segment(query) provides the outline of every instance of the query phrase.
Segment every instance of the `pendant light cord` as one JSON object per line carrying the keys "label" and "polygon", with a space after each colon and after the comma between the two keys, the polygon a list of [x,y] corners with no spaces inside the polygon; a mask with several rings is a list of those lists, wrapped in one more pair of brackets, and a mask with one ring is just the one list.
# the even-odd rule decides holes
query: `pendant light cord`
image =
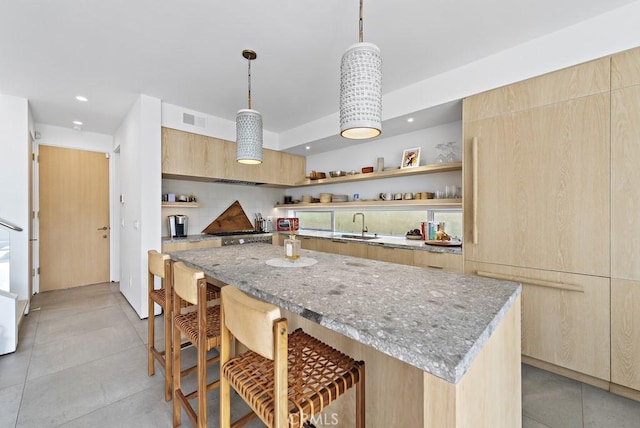
{"label": "pendant light cord", "polygon": [[251,59],[248,59],[248,109],[251,109]]}
{"label": "pendant light cord", "polygon": [[360,4],[359,21],[359,42],[362,43],[363,43],[363,0],[360,0]]}

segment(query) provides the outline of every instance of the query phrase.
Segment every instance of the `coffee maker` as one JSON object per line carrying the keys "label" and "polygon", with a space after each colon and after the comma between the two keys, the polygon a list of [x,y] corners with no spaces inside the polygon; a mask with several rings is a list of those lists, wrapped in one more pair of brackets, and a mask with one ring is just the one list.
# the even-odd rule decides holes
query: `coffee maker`
{"label": "coffee maker", "polygon": [[171,238],[178,237],[186,237],[188,233],[188,216],[184,215],[169,215],[168,218],[169,232]]}

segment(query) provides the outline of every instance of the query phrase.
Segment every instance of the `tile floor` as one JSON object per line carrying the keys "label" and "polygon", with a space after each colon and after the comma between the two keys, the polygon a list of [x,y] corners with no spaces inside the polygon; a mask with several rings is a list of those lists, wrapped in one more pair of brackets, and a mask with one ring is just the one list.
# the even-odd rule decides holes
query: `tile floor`
{"label": "tile floor", "polygon": [[[147,320],[140,320],[119,291],[118,284],[99,284],[73,289],[39,294],[33,297],[31,312],[25,319],[20,331],[20,342],[16,353],[0,356],[0,427],[136,427],[171,427],[171,404],[164,401],[162,371],[157,369],[157,376],[147,377]],[[640,403],[619,397],[589,386],[527,366],[523,366],[523,428],[623,428],[640,427]],[[209,426],[217,426],[217,391],[211,391],[209,398]],[[232,410],[235,417],[246,413],[246,406],[236,396]],[[194,363],[193,349],[186,349],[184,356],[185,364]],[[161,337],[163,317],[156,317],[156,331]],[[249,427],[261,427],[260,421],[254,420]],[[184,426],[190,425],[183,411]],[[185,381],[192,388],[195,382]]]}

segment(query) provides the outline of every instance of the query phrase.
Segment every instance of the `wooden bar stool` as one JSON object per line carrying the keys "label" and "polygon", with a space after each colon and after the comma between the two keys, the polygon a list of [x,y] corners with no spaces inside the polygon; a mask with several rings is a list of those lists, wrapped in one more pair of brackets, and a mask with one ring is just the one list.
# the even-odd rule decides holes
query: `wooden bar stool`
{"label": "wooden bar stool", "polygon": [[[356,361],[298,329],[289,335],[287,320],[281,317],[280,311],[277,307],[250,297],[234,287],[226,286],[221,289],[220,406],[220,427],[230,428],[230,385],[236,391],[268,427],[282,428],[287,427],[301,427],[351,387],[356,386],[356,428],[365,428],[365,367],[363,361]],[[250,350],[230,359],[231,335]],[[249,420],[251,414],[234,423],[234,427]]]}
{"label": "wooden bar stool", "polygon": [[[171,261],[169,255],[161,254],[154,250],[148,250],[148,375],[151,376],[155,374],[155,369],[154,358],[164,368],[165,374],[165,401],[171,400],[172,394],[171,337],[171,316],[172,312],[171,307],[171,289],[172,285],[171,276]],[[154,303],[157,303],[162,309],[164,313],[164,350],[160,351],[155,346],[155,316]],[[161,278],[161,289],[155,289],[155,277]]]}
{"label": "wooden bar stool", "polygon": [[[219,361],[219,355],[207,360],[207,352],[220,344],[220,305],[208,306],[207,291],[208,286],[203,272],[189,268],[181,262],[173,263],[173,308],[181,307],[183,301],[195,306],[195,310],[185,313],[175,312],[173,318],[173,353],[173,427],[181,425],[181,408],[182,406],[193,423],[199,427],[207,427],[207,392],[219,386],[218,380],[207,385],[207,364]],[[197,389],[190,393],[185,394],[181,387],[181,380],[183,372],[181,374],[181,346],[177,345],[181,340],[181,334],[185,335],[197,349]],[[196,397],[198,402],[198,414],[188,401]]]}

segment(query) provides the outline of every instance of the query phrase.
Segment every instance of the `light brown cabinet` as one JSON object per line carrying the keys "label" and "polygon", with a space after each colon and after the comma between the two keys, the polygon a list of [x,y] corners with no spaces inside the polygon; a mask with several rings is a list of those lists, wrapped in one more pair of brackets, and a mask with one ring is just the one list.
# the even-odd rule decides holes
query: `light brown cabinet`
{"label": "light brown cabinet", "polygon": [[[513,102],[522,98],[530,101],[532,108],[522,101],[512,111],[496,108],[497,115],[476,120],[473,106],[500,104],[495,100],[513,92],[501,89],[469,98],[471,106],[465,109],[464,135],[465,143],[465,260],[594,275],[609,276],[609,191],[610,111],[608,86],[598,82],[608,80],[608,60],[600,60],[537,78],[528,83],[515,85]],[[550,88],[572,87],[585,87],[575,92],[581,97],[567,100],[548,99],[538,94],[555,94]],[[489,116],[484,110],[480,116]],[[590,88],[596,93],[588,94]]]}
{"label": "light brown cabinet", "polygon": [[413,265],[413,250],[400,248],[388,247],[377,245],[367,245],[367,258],[387,262],[408,265]]}
{"label": "light brown cabinet", "polygon": [[611,115],[612,119],[611,138],[611,277],[640,281],[640,210],[640,48],[614,56],[612,60],[612,82],[614,86],[611,95]]}
{"label": "light brown cabinet", "polygon": [[304,157],[263,148],[263,163],[259,165],[244,165],[236,162],[236,143],[207,136],[190,133],[169,128],[162,128],[162,172],[164,178],[191,179],[209,181],[218,181],[222,180],[246,182],[279,187],[293,186],[305,178],[306,162]]}
{"label": "light brown cabinet", "polygon": [[610,381],[610,324],[611,310],[609,305],[610,283],[608,278],[482,263],[470,262],[467,267],[471,272],[483,276],[514,281],[522,283],[522,355],[562,367],[606,381]]}
{"label": "light brown cabinet", "polygon": [[462,273],[463,271],[463,258],[461,254],[442,253],[426,251],[414,250],[413,253],[413,266],[442,269],[446,271]]}
{"label": "light brown cabinet", "polygon": [[522,355],[526,361],[600,386],[607,385],[611,377],[611,346],[610,265],[611,125],[610,58],[603,58],[465,99],[463,132],[465,144],[464,182],[465,272],[512,280],[523,283],[522,306]]}
{"label": "light brown cabinet", "polygon": [[616,279],[612,279],[611,288],[611,345],[612,349],[611,362],[611,382],[640,391],[640,282]]}
{"label": "light brown cabinet", "polygon": [[611,60],[612,79],[611,108],[612,125],[611,130],[611,320],[611,391],[640,401],[640,262],[640,221],[638,214],[640,207],[640,122],[640,47],[613,56]]}

